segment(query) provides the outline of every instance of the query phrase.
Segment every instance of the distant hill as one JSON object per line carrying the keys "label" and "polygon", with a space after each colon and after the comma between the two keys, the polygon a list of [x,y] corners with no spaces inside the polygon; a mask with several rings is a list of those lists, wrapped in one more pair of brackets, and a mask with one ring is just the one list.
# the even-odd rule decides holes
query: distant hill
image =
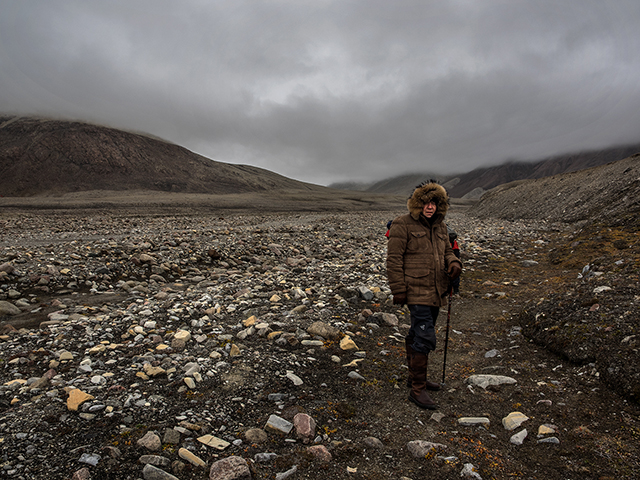
{"label": "distant hill", "polygon": [[587,169],[535,179],[518,181],[502,184],[490,190],[468,211],[473,215],[482,218],[500,218],[509,220],[526,219],[535,219],[553,222],[601,222],[611,226],[630,226],[637,230],[640,226],[640,153],[621,160]]}
{"label": "distant hill", "polygon": [[[427,172],[403,175],[366,185],[360,184],[357,190],[374,193],[382,193],[408,196],[419,183],[430,178],[435,178],[445,185],[451,197],[456,198],[464,198],[468,196],[478,199],[486,191],[503,184],[519,180],[544,178],[553,175],[581,170],[602,165],[629,157],[640,152],[640,144],[636,144],[605,149],[572,153],[556,156],[537,161],[527,162],[509,161],[497,166],[478,168],[464,174],[443,176],[431,174]],[[350,184],[331,184],[331,188],[342,188]]]}
{"label": "distant hill", "polygon": [[167,192],[222,194],[288,190],[319,191],[327,188],[293,180],[260,168],[244,165],[236,165],[213,161],[179,146],[153,137],[85,123],[21,117],[0,116],[0,196],[11,197],[60,194],[93,190],[151,190]]}

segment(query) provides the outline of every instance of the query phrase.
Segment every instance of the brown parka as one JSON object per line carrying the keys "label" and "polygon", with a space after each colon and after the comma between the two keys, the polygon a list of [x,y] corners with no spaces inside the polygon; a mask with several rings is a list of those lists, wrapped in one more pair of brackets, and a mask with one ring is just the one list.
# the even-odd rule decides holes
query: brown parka
{"label": "brown parka", "polygon": [[[434,182],[429,182],[417,187],[407,202],[409,213],[393,220],[389,233],[386,267],[389,286],[393,295],[407,294],[407,304],[438,306],[446,305],[447,301],[446,295],[449,285],[448,268],[451,263],[458,262],[462,268],[462,263],[454,254],[449,241],[448,230],[444,220],[448,208],[449,198],[445,188]],[[429,221],[422,213],[423,206],[431,200],[435,201],[437,208],[435,213]]]}

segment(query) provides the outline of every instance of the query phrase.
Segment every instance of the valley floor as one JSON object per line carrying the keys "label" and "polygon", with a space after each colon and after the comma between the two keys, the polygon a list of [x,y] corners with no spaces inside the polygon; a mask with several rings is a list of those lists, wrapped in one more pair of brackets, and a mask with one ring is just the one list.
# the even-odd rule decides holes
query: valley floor
{"label": "valley floor", "polygon": [[[209,478],[212,465],[232,456],[241,458],[253,478],[418,479],[426,478],[539,479],[631,479],[640,477],[640,413],[635,390],[638,359],[638,247],[613,248],[624,233],[601,234],[596,258],[587,249],[591,244],[565,225],[476,219],[454,208],[448,222],[459,234],[465,267],[460,296],[452,297],[444,388],[432,396],[440,403],[437,411],[422,411],[407,400],[404,336],[408,328],[408,311],[391,304],[384,271],[385,223],[403,210],[344,213],[207,213],[150,215],[144,212],[84,214],[26,211],[2,214],[1,248],[0,301],[19,310],[0,314],[0,470],[4,478],[69,478],[81,472],[95,479],[172,478],[153,476],[153,467],[182,480]],[[448,308],[442,308],[438,322],[439,347],[430,358],[430,380],[442,381]],[[298,413],[308,415],[316,425],[309,440],[298,427],[278,434],[268,425],[275,416],[291,424]],[[501,376],[514,382],[484,387],[472,383],[473,375]],[[510,431],[502,421],[517,411],[527,418]],[[69,407],[70,391],[86,394],[76,411]],[[206,434],[221,440],[222,449],[204,445]],[[579,240],[580,255],[566,247]],[[465,417],[483,418],[479,424],[469,425]],[[616,363],[615,356],[625,356],[625,365]]]}

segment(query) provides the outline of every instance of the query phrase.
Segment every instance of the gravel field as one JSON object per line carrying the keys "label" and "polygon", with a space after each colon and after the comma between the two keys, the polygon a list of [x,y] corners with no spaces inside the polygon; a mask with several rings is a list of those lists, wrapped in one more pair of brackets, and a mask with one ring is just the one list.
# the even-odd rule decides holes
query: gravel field
{"label": "gravel field", "polygon": [[421,410],[407,400],[404,336],[408,329],[409,311],[391,304],[385,276],[385,224],[404,209],[343,212],[254,213],[196,207],[173,213],[146,208],[69,210],[7,209],[0,216],[0,477],[14,479],[309,479],[328,478],[343,479],[632,479],[640,477],[638,319],[640,255],[636,235],[619,227],[596,230],[568,224],[472,217],[466,208],[453,206],[447,223],[459,233],[464,266],[460,293],[438,318],[439,348],[431,358],[430,379],[442,381],[447,316],[450,324],[443,390],[433,395],[440,407],[435,412]]}

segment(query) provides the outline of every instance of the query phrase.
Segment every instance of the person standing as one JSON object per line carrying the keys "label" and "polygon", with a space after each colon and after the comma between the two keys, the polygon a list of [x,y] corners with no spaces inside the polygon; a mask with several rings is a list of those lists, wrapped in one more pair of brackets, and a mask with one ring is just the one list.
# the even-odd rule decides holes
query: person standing
{"label": "person standing", "polygon": [[389,233],[386,264],[388,281],[393,297],[393,303],[400,305],[407,304],[411,315],[411,326],[405,341],[411,388],[408,399],[421,408],[436,409],[437,405],[425,390],[440,390],[440,384],[427,381],[428,355],[436,346],[435,323],[441,306],[446,305],[450,280],[458,277],[462,270],[462,263],[454,254],[450,245],[447,227],[444,220],[449,204],[449,198],[445,189],[433,179],[418,186],[407,202],[408,213],[393,220]]}

